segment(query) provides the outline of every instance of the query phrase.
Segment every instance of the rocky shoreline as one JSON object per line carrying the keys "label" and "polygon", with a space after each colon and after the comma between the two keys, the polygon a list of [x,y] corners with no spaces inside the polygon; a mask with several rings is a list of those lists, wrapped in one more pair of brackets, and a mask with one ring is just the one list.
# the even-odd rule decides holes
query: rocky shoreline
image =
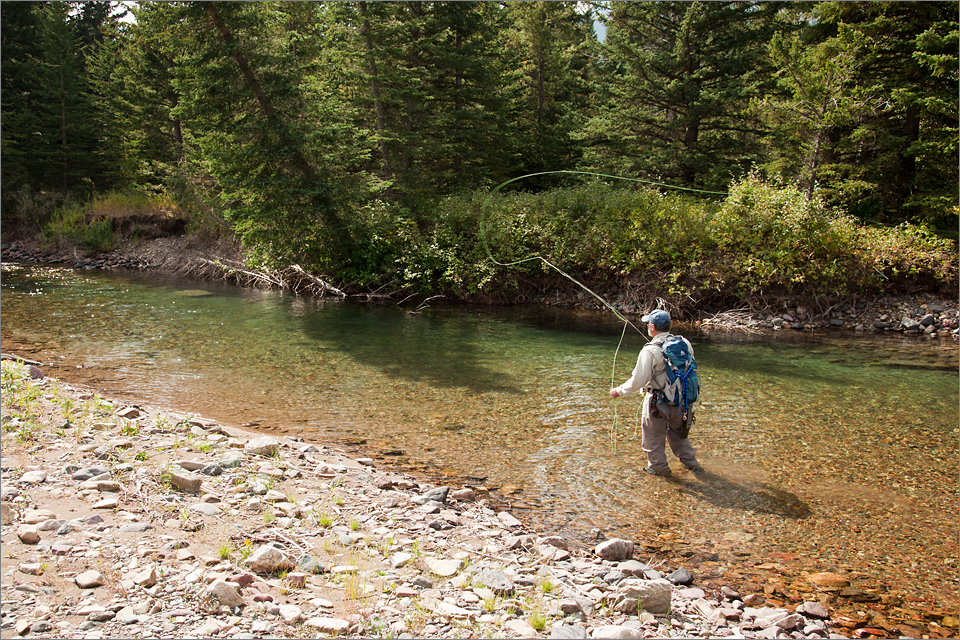
{"label": "rocky shoreline", "polygon": [[785,605],[767,602],[764,591],[739,593],[737,585],[700,589],[696,575],[684,567],[642,562],[633,541],[612,538],[590,547],[559,536],[541,537],[470,488],[424,485],[407,475],[317,443],[246,432],[191,415],[115,402],[47,377],[37,365],[3,361],[2,558],[2,612],[0,637],[138,638],[395,637],[653,638],[680,637],[798,638],[888,637],[887,632],[833,616],[825,604],[832,593],[850,584],[843,576],[827,573],[806,576],[823,597]]}
{"label": "rocky shoreline", "polygon": [[[854,297],[842,303],[816,310],[809,306],[783,303],[781,307],[730,311],[707,314],[697,319],[697,324],[705,329],[734,330],[749,332],[808,332],[826,330],[864,332],[897,333],[935,338],[949,336],[960,339],[960,300],[930,293],[919,293],[911,295],[888,296],[868,299]],[[118,251],[86,257],[61,251],[45,249],[28,242],[13,242],[0,244],[0,257],[5,261],[62,266],[80,270],[115,269],[150,270],[174,273],[183,273],[197,270],[196,262],[203,259],[204,247],[193,247],[187,238],[162,238],[144,246],[138,251]],[[604,305],[585,292],[558,291],[550,295],[537,296],[536,302],[543,305],[602,310]],[[624,300],[628,297],[613,286],[604,296],[605,302],[618,311],[629,316],[639,316],[645,311]]]}

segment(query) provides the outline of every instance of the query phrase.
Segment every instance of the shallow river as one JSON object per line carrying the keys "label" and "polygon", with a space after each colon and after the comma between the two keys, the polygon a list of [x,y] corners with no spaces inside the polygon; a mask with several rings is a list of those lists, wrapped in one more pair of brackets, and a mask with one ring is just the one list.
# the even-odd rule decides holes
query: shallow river
{"label": "shallow river", "polygon": [[621,343],[622,326],[612,315],[549,309],[403,308],[307,299],[277,292],[126,274],[4,265],[2,276],[2,331],[4,350],[66,365],[50,375],[88,384],[111,396],[191,412],[226,423],[351,447],[439,482],[485,488],[535,527],[591,541],[597,532],[645,542],[648,555],[682,554],[714,575],[735,572],[730,560],[755,568],[749,579],[776,570],[801,582],[803,572],[836,571],[885,599],[852,607],[878,609],[893,620],[957,615],[958,464],[958,349],[954,340],[841,333],[812,336],[786,332],[768,338],[682,330],[695,344],[702,384],[701,405],[691,439],[707,472],[697,479],[670,456],[676,475],[671,481],[644,475],[635,397],[611,401],[606,390],[628,378],[644,339],[630,328]]}

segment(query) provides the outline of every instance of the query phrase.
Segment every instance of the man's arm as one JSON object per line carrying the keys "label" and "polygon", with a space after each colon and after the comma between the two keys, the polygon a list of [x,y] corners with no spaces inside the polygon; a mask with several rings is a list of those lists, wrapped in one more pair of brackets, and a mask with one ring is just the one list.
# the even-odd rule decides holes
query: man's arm
{"label": "man's arm", "polygon": [[645,387],[651,381],[653,374],[653,351],[650,347],[650,345],[646,345],[639,353],[637,363],[630,378],[620,386],[610,390],[610,396],[614,398],[628,395],[636,391]]}

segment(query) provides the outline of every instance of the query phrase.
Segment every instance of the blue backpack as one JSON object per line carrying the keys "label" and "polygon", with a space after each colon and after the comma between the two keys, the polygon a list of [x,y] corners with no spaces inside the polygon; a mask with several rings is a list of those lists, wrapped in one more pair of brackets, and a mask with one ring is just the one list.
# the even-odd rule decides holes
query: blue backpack
{"label": "blue backpack", "polygon": [[700,387],[696,362],[686,342],[679,336],[670,336],[661,346],[665,364],[668,383],[664,389],[661,396],[668,404],[681,408],[684,414],[690,414],[693,403],[698,399]]}

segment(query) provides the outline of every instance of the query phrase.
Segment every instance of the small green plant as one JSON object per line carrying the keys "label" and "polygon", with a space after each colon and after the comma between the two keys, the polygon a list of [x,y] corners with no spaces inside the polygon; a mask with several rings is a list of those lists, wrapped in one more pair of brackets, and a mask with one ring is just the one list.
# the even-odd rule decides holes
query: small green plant
{"label": "small green plant", "polygon": [[269,509],[263,512],[263,520],[264,524],[268,524],[274,520],[274,516],[273,511]]}
{"label": "small green plant", "polygon": [[146,451],[140,451],[142,452],[138,452],[134,457],[134,460],[139,461],[146,461],[149,457]]}
{"label": "small green plant", "polygon": [[349,522],[349,526],[352,531],[358,531],[360,526],[360,525],[359,521],[354,518],[350,518],[352,519]]}
{"label": "small green plant", "polygon": [[238,552],[242,561],[244,561],[252,554],[254,550],[253,546],[253,542],[249,539],[244,539],[243,544],[239,546]]}
{"label": "small green plant", "polygon": [[230,557],[234,550],[232,544],[228,539],[218,545],[218,554],[221,560],[226,560]]}
{"label": "small green plant", "polygon": [[318,524],[323,527],[328,528],[333,525],[334,519],[330,514],[325,513],[318,516]]}
{"label": "small green plant", "polygon": [[207,453],[214,449],[213,448],[212,444],[207,443],[203,443],[199,445],[195,448],[200,452],[205,453]]}
{"label": "small green plant", "polygon": [[140,435],[140,429],[135,425],[128,424],[120,428],[120,434],[126,436],[131,436],[135,437]]}
{"label": "small green plant", "polygon": [[544,614],[538,611],[536,611],[531,613],[528,617],[528,622],[532,628],[539,632],[545,628],[546,624],[546,618]]}

